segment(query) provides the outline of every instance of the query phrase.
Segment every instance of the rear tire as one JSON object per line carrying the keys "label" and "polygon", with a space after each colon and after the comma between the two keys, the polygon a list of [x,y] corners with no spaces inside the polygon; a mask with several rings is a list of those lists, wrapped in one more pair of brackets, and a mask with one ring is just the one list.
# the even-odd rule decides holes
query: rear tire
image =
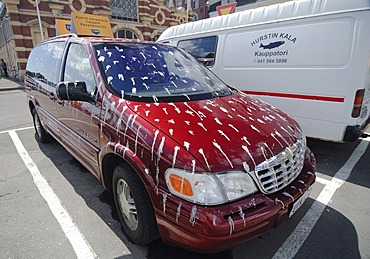
{"label": "rear tire", "polygon": [[121,164],[114,169],[112,182],[112,186],[115,203],[123,231],[131,242],[138,245],[145,245],[153,241],[159,237],[154,211],[150,198],[145,187],[135,171],[125,164]]}
{"label": "rear tire", "polygon": [[40,142],[42,143],[46,143],[50,141],[50,136],[45,130],[41,123],[40,119],[37,113],[35,108],[32,109],[33,122],[35,130],[36,139]]}

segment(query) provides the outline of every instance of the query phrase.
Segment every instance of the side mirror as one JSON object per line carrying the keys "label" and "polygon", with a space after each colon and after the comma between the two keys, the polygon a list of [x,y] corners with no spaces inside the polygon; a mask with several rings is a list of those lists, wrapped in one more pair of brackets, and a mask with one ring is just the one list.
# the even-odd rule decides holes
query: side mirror
{"label": "side mirror", "polygon": [[62,82],[57,85],[56,89],[56,93],[58,97],[62,100],[81,101],[89,102],[93,102],[94,100],[92,96],[87,92],[86,83],[82,81],[77,81],[75,82]]}

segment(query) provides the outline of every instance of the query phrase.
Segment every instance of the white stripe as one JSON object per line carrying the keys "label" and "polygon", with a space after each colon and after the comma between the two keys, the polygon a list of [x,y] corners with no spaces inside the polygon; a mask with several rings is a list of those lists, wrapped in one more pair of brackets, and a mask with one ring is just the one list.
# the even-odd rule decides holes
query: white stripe
{"label": "white stripe", "polygon": [[368,146],[369,141],[361,141],[361,142],[344,165],[335,175],[332,179],[324,188],[316,200],[303,218],[281,247],[279,249],[276,253],[273,258],[275,259],[279,258],[293,258],[299,250],[309,235],[314,226],[320,217],[326,206],[329,202],[333,196],[336,190],[341,187],[348,178],[350,174],[354,167],[361,157],[365,152]]}
{"label": "white stripe", "polygon": [[51,188],[46,180],[41,174],[36,165],[33,161],[24,147],[17,134],[14,130],[10,130],[9,134],[19,154],[27,168],[31,174],[34,182],[43,198],[44,198],[48,205],[55,218],[56,218],[65,234],[72,246],[78,258],[95,258],[96,254],[92,250],[90,246],[87,241],[74,223],[71,217],[61,203],[58,197]]}
{"label": "white stripe", "polygon": [[0,131],[0,134],[9,133],[11,131],[17,131],[26,130],[34,128],[33,126],[28,126],[30,127],[19,128],[11,130]]}
{"label": "white stripe", "polygon": [[328,185],[331,181],[320,177],[316,176],[316,182],[317,182],[323,185]]}

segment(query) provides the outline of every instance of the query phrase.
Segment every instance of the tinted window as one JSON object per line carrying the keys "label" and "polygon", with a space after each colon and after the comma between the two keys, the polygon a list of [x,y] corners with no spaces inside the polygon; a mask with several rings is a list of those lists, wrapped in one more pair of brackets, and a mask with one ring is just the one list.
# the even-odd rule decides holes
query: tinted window
{"label": "tinted window", "polygon": [[213,66],[215,61],[216,48],[217,44],[217,36],[210,36],[212,37],[207,37],[195,39],[186,40],[180,41],[177,46],[187,51],[205,65],[208,66]]}
{"label": "tinted window", "polygon": [[190,55],[172,46],[134,43],[105,43],[94,45],[101,70],[104,75],[109,86],[115,94],[124,98],[138,101],[167,102],[196,100],[212,98],[231,94],[230,89],[226,86],[211,72],[206,68],[200,64]]}
{"label": "tinted window", "polygon": [[43,82],[55,87],[59,80],[59,69],[62,58],[65,42],[52,42],[36,46],[32,51],[28,59],[26,71],[27,75],[34,77]]}
{"label": "tinted window", "polygon": [[89,59],[89,55],[86,49],[83,45],[72,43],[69,48],[66,61],[64,73],[64,81],[71,82],[78,81],[82,81],[86,83],[87,91],[92,94],[96,88],[96,83],[95,83],[93,70],[91,68]]}

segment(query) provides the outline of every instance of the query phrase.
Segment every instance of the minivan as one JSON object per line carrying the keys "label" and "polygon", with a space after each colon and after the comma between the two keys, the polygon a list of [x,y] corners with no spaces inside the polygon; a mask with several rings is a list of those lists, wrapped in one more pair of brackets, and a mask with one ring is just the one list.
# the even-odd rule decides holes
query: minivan
{"label": "minivan", "polygon": [[228,249],[259,235],[279,225],[294,214],[308,196],[311,187],[315,180],[315,158],[307,146],[305,137],[299,125],[286,114],[266,103],[249,97],[238,90],[227,86],[209,70],[189,54],[175,47],[140,41],[108,38],[80,37],[73,34],[49,39],[34,47],[29,57],[26,69],[25,82],[29,108],[33,118],[37,141],[46,142],[52,137],[59,142],[113,194],[123,231],[133,244],[145,245],[160,237],[165,243],[203,253],[212,253]]}

